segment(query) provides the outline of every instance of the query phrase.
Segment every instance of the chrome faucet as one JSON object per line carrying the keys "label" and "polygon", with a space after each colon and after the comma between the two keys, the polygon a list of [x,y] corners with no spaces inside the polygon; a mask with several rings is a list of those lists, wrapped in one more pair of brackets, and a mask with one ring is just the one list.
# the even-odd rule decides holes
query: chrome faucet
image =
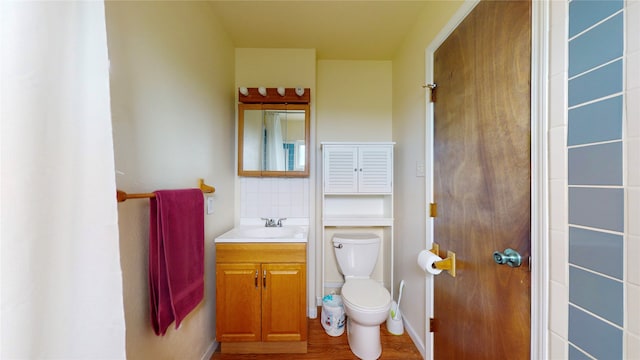
{"label": "chrome faucet", "polygon": [[282,221],[287,219],[285,218],[279,218],[276,220],[272,218],[262,218],[260,219],[265,221],[265,227],[282,227],[283,225]]}

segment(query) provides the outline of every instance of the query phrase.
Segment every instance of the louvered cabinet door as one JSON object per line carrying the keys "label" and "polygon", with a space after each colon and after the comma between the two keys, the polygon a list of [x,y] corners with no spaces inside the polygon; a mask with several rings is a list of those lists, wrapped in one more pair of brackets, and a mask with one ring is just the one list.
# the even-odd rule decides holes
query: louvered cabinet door
{"label": "louvered cabinet door", "polygon": [[354,146],[333,146],[326,147],[323,154],[324,158],[324,192],[329,194],[334,193],[354,193],[358,192],[358,148]]}
{"label": "louvered cabinet door", "polygon": [[390,193],[392,190],[392,146],[361,146],[358,150],[358,191],[361,193]]}

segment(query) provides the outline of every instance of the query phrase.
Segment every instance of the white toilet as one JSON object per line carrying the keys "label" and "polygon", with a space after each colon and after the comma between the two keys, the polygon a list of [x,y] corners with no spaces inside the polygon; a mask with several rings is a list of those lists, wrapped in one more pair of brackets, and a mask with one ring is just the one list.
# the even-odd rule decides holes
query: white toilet
{"label": "white toilet", "polygon": [[341,291],[343,303],[347,317],[347,325],[348,343],[353,353],[361,359],[366,360],[378,359],[382,351],[380,336],[380,324],[386,320],[392,303],[390,294],[381,284],[370,278],[376,264],[380,245],[380,238],[373,234],[335,234],[333,238],[334,250],[340,270],[346,280]]}

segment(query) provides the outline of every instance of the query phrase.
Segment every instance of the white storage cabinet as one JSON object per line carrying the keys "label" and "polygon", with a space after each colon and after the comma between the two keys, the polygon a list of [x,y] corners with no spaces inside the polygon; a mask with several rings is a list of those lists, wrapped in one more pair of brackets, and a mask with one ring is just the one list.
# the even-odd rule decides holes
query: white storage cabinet
{"label": "white storage cabinet", "polygon": [[391,193],[393,173],[392,165],[393,145],[351,145],[329,144],[323,143],[324,172],[323,177],[325,194],[364,193]]}
{"label": "white storage cabinet", "polygon": [[393,153],[394,142],[322,142],[323,159],[322,212],[323,268],[322,272],[323,296],[339,288],[342,281],[333,252],[332,238],[334,233],[362,232],[373,233],[381,237],[381,249],[372,278],[381,282],[388,290],[393,291]]}

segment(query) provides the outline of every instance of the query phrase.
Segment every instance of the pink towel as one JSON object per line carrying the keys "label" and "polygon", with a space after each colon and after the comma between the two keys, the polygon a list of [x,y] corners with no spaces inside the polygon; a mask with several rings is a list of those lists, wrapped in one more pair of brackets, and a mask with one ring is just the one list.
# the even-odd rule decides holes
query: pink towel
{"label": "pink towel", "polygon": [[203,299],[204,291],[204,203],[201,189],[187,189],[185,190],[164,190],[155,192],[156,197],[150,200],[149,263],[149,281],[152,324],[156,335],[164,335],[169,325],[175,320],[177,328],[190,311]]}

